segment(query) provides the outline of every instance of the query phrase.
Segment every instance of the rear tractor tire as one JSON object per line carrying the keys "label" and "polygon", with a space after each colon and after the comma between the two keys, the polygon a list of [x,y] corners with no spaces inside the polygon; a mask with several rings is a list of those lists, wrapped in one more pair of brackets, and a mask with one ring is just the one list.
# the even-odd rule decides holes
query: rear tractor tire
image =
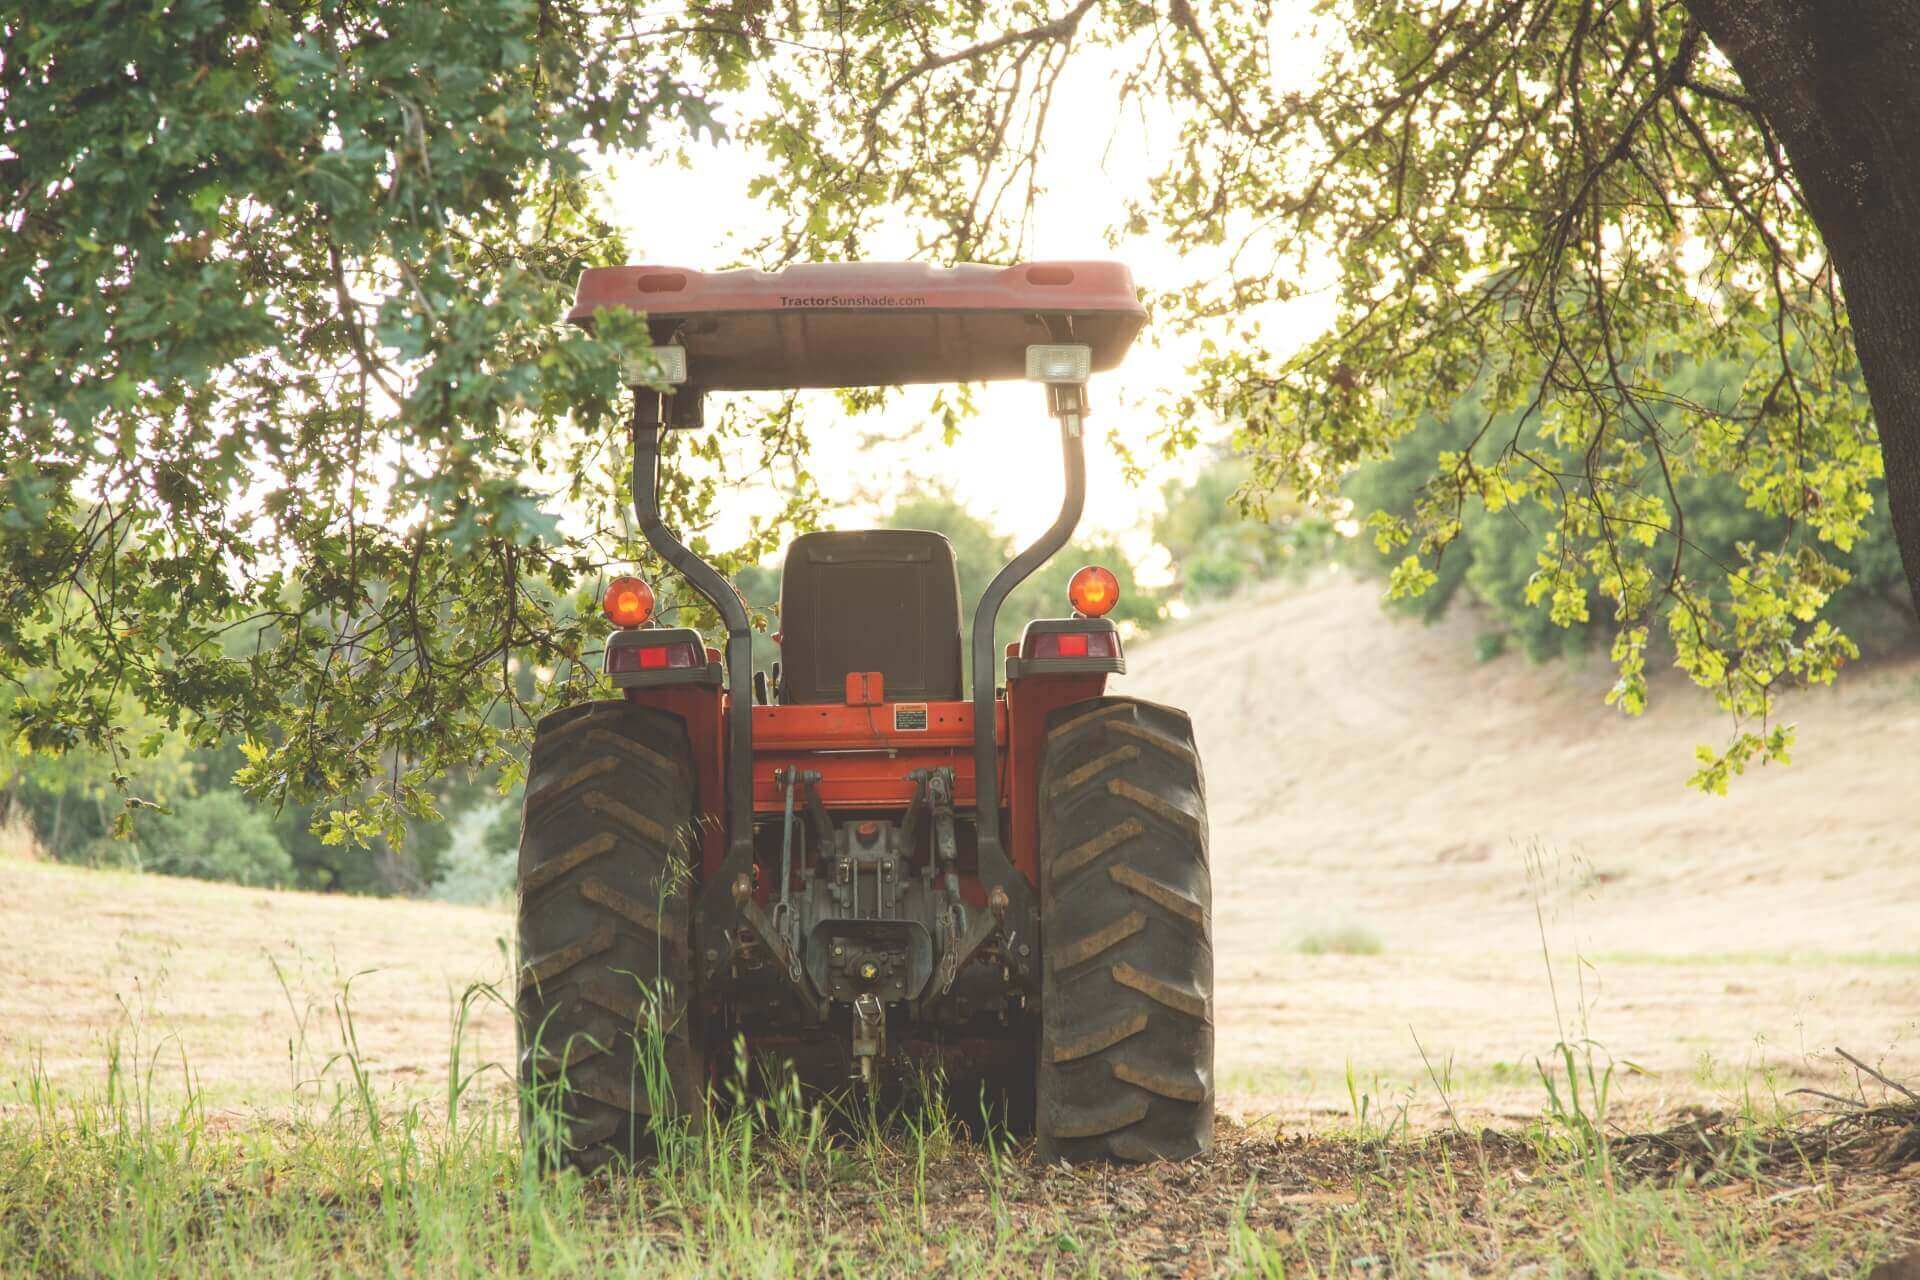
{"label": "rear tractor tire", "polygon": [[518,864],[519,975],[516,1005],[522,1140],[545,1166],[591,1172],[618,1159],[631,1161],[653,1151],[656,1117],[696,1116],[704,1103],[705,1071],[698,1028],[692,1025],[691,864],[694,848],[694,786],[687,732],[680,718],[622,700],[579,705],[547,716],[536,727],[526,790]]}
{"label": "rear tractor tire", "polygon": [[1044,962],[1038,1072],[1037,1149],[1043,1162],[1181,1160],[1211,1147],[1214,1109],[1210,883],[1203,777],[1189,719],[1183,712],[1131,698],[1101,697],[1062,708],[1050,716],[1040,778],[1039,844]]}

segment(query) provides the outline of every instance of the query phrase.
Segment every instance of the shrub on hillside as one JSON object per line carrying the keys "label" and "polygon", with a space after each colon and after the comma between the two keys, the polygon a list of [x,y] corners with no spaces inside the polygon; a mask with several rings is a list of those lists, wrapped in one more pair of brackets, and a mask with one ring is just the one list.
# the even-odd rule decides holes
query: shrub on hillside
{"label": "shrub on hillside", "polygon": [[472,805],[446,823],[450,841],[428,894],[435,899],[470,905],[487,905],[511,900],[516,884],[522,792],[517,791],[512,798],[489,805]]}
{"label": "shrub on hillside", "polygon": [[271,818],[234,790],[215,790],[177,802],[171,813],[144,814],[136,825],[141,862],[147,871],[263,887],[289,885],[295,876],[292,858],[277,838]]}
{"label": "shrub on hillside", "polygon": [[1229,455],[1217,458],[1191,481],[1172,480],[1163,487],[1164,510],[1153,521],[1153,537],[1172,559],[1179,596],[1190,605],[1227,597],[1251,585],[1325,561],[1338,539],[1329,523],[1295,502],[1270,499],[1265,510],[1247,511],[1238,502],[1250,472],[1245,461]]}
{"label": "shrub on hillside", "polygon": [[[1010,594],[1000,611],[997,641],[1000,647],[1017,638],[1026,621],[1040,617],[1059,617],[1068,610],[1067,587],[1074,572],[1090,562],[1104,565],[1116,575],[1120,598],[1109,618],[1147,628],[1160,618],[1162,603],[1158,595],[1139,586],[1131,563],[1118,546],[1107,540],[1075,541],[1063,549]],[[881,522],[885,527],[932,530],[946,535],[953,545],[961,593],[963,621],[972,617],[973,609],[990,580],[1019,550],[1014,541],[968,510],[949,492],[929,489],[904,496]]]}

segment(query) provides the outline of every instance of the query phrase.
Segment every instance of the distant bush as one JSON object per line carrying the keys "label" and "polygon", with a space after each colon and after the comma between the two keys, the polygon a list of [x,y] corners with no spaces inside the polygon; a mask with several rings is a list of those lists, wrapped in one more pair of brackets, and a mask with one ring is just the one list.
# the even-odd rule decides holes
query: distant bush
{"label": "distant bush", "polygon": [[474,805],[446,823],[450,838],[428,895],[438,900],[471,905],[488,905],[508,900],[516,890],[520,803],[518,792],[512,798],[493,805]]}
{"label": "distant bush", "polygon": [[263,887],[285,886],[294,880],[293,860],[275,834],[273,820],[236,791],[216,790],[177,802],[169,814],[145,814],[135,823],[140,857],[144,869],[159,873]]}
{"label": "distant bush", "polygon": [[1164,510],[1153,522],[1153,539],[1167,551],[1175,570],[1178,593],[1189,605],[1226,597],[1254,584],[1320,563],[1329,557],[1338,539],[1330,524],[1289,499],[1270,497],[1264,511],[1244,511],[1237,501],[1250,472],[1244,460],[1226,455],[1215,460],[1192,481],[1171,481],[1163,488]]}
{"label": "distant bush", "polygon": [[[1017,638],[1029,619],[1060,616],[1070,611],[1066,590],[1073,573],[1086,564],[1099,563],[1114,572],[1119,585],[1119,600],[1109,618],[1149,628],[1161,616],[1162,602],[1157,594],[1138,585],[1132,564],[1117,545],[1107,541],[1071,542],[1016,589],[1004,603],[999,619],[997,642],[1000,647]],[[953,545],[962,600],[962,618],[969,619],[988,582],[1018,551],[1015,541],[966,509],[949,491],[925,489],[905,495],[879,523],[891,528],[932,530],[944,534]]]}

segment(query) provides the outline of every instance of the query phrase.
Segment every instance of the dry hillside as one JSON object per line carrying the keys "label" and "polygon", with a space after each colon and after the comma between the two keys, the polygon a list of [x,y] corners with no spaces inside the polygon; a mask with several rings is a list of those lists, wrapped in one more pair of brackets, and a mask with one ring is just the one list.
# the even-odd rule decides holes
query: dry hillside
{"label": "dry hillside", "polygon": [[[1533,666],[1517,656],[1476,664],[1469,616],[1429,629],[1383,615],[1376,585],[1335,576],[1213,612],[1138,649],[1121,689],[1190,708],[1207,768],[1213,839],[1223,1083],[1247,1105],[1348,1107],[1343,1067],[1419,1081],[1450,1056],[1467,1089],[1496,1107],[1537,1097],[1524,1061],[1582,1027],[1609,1055],[1654,1073],[1629,1080],[1626,1095],[1650,1103],[1724,1093],[1749,1069],[1789,1078],[1828,1074],[1833,1045],[1920,1075],[1920,843],[1909,801],[1920,750],[1920,662],[1892,662],[1848,673],[1840,688],[1796,695],[1784,710],[1800,727],[1796,764],[1739,778],[1724,799],[1686,789],[1693,746],[1725,737],[1731,724],[1683,680],[1656,681],[1652,709],[1635,720],[1604,706],[1608,664]],[[1303,955],[1327,941],[1376,955]]]}

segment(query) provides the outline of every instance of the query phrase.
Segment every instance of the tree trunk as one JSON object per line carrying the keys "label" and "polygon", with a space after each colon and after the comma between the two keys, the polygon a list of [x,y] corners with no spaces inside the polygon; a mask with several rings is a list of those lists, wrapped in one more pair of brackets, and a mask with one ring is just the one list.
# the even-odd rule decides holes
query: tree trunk
{"label": "tree trunk", "polygon": [[1687,7],[1728,60],[1781,142],[1839,276],[1882,446],[1893,525],[1914,601],[1920,605],[1920,0],[1687,0]]}

